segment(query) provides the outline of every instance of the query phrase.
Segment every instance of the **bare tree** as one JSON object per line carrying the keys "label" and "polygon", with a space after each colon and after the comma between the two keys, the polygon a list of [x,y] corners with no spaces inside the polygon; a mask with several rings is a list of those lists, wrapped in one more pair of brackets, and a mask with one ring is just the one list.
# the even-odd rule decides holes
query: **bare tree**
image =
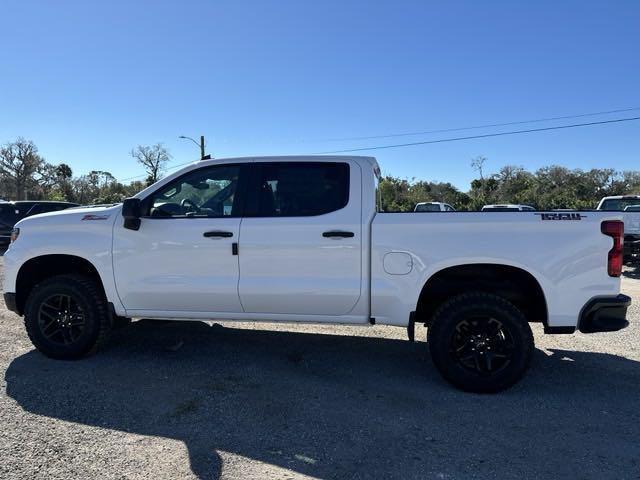
{"label": "bare tree", "polygon": [[0,147],[0,176],[4,177],[13,187],[16,199],[21,200],[26,199],[27,188],[34,182],[34,175],[39,172],[45,162],[38,154],[38,150],[34,142],[21,137]]}
{"label": "bare tree", "polygon": [[148,175],[147,178],[147,184],[153,184],[159,179],[171,157],[170,153],[160,142],[152,146],[147,146],[139,145],[135,148],[131,150],[130,155],[138,161],[145,169]]}
{"label": "bare tree", "polygon": [[487,158],[483,156],[477,156],[471,160],[471,166],[474,170],[478,171],[480,178],[480,180],[484,180],[483,173],[483,168]]}

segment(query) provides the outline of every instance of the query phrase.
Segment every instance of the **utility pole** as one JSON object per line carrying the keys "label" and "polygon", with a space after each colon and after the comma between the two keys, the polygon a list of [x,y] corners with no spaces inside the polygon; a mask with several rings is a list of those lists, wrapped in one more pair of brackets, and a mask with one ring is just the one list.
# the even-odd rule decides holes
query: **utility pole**
{"label": "utility pole", "polygon": [[205,138],[202,134],[200,137],[200,142],[198,143],[197,141],[190,137],[181,135],[177,138],[183,139],[187,139],[191,141],[198,146],[199,146],[201,155],[201,160],[208,159],[212,158],[211,157],[210,155],[205,155]]}

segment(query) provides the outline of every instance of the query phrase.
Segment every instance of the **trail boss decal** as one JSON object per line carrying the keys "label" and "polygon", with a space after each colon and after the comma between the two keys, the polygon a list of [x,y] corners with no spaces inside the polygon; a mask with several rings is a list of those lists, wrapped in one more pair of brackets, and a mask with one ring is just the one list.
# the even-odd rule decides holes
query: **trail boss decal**
{"label": "trail boss decal", "polygon": [[572,221],[570,220],[575,220],[579,221],[583,218],[586,218],[586,215],[582,215],[579,213],[535,213],[535,215],[540,215],[542,221],[549,220],[556,220],[560,221],[565,220]]}
{"label": "trail boss decal", "polygon": [[83,215],[82,221],[102,220],[106,220],[111,216],[108,214],[88,214],[84,216]]}

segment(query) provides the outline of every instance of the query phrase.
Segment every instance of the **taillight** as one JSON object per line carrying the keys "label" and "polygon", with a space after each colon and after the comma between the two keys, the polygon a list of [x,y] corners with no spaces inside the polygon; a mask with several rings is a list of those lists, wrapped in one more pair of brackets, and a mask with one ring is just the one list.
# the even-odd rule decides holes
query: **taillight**
{"label": "taillight", "polygon": [[18,228],[13,228],[11,232],[10,239],[11,243],[15,242],[18,238],[20,233],[20,229]]}
{"label": "taillight", "polygon": [[616,221],[604,221],[601,225],[601,232],[604,234],[613,238],[613,248],[608,253],[608,275],[612,277],[618,277],[622,274],[623,258],[623,247],[624,225],[622,221],[614,220]]}

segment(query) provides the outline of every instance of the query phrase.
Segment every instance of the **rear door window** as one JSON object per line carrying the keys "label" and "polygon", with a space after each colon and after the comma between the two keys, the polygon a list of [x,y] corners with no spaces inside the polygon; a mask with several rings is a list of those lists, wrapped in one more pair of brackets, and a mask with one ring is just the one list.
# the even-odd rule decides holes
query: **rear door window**
{"label": "rear door window", "polygon": [[298,217],[322,215],[342,209],[349,203],[349,165],[345,163],[323,162],[275,162],[273,163],[256,163],[253,178],[249,188],[250,198],[250,203],[247,216],[270,217]]}

